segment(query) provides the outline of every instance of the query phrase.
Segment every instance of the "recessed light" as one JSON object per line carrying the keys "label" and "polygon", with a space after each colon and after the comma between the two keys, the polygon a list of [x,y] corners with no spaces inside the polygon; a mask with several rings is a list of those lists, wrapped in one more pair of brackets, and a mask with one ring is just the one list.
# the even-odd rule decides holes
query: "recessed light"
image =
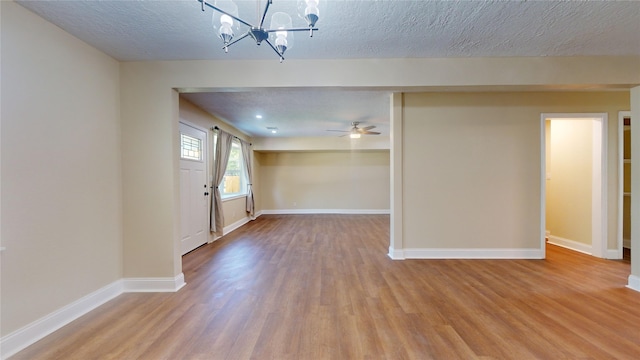
{"label": "recessed light", "polygon": [[271,134],[272,132],[273,134],[277,133],[277,130],[271,130]]}
{"label": "recessed light", "polygon": [[256,115],[257,120],[258,119],[262,119],[262,115]]}

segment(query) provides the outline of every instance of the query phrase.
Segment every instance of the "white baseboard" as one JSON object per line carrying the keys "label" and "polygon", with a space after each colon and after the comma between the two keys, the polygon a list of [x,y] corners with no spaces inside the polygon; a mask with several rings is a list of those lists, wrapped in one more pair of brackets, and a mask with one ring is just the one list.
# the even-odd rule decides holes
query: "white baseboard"
{"label": "white baseboard", "polygon": [[123,292],[176,292],[184,286],[186,285],[183,273],[181,273],[173,278],[126,278],[122,279],[123,285]]}
{"label": "white baseboard", "polygon": [[615,249],[607,249],[606,252],[606,259],[612,259],[610,260],[618,259],[622,259],[622,255],[621,252]]}
{"label": "white baseboard", "polygon": [[397,250],[391,247],[389,247],[389,251],[388,255],[391,259],[396,260],[404,260],[405,258],[404,251],[402,250]]}
{"label": "white baseboard", "polygon": [[231,224],[224,227],[221,235],[215,237],[210,241],[207,243],[212,243],[223,237],[223,236],[228,234],[248,223],[249,221],[257,219],[258,217],[262,215],[262,211],[259,211],[255,213],[253,218],[252,218],[248,216],[237,221]]}
{"label": "white baseboard", "polygon": [[589,244],[581,243],[573,240],[567,239],[552,235],[549,235],[549,243],[555,245],[567,248],[576,251],[590,255],[592,254],[592,246]]}
{"label": "white baseboard", "polygon": [[640,277],[633,275],[629,275],[628,279],[628,283],[627,287],[633,290],[640,292]]}
{"label": "white baseboard", "polygon": [[5,336],[0,340],[1,358],[5,359],[11,356],[73,321],[112,299],[120,295],[123,291],[123,284],[122,280],[118,280],[79,299]]}
{"label": "white baseboard", "polygon": [[118,280],[79,299],[5,336],[0,339],[0,359],[4,360],[43,338],[123,293],[128,292],[176,292],[185,285],[184,276],[182,273],[173,278],[126,278]]}
{"label": "white baseboard", "polygon": [[544,259],[544,252],[540,249],[506,249],[502,248],[496,249],[438,249],[410,248],[403,250],[405,259]]}
{"label": "white baseboard", "polygon": [[266,215],[269,214],[279,215],[292,214],[365,214],[370,215],[385,214],[390,214],[390,209],[274,209],[272,210],[262,210],[261,213]]}
{"label": "white baseboard", "polygon": [[223,236],[228,234],[239,228],[249,222],[252,219],[249,217],[245,217],[223,228]]}
{"label": "white baseboard", "polygon": [[629,239],[623,239],[623,247],[626,248],[631,248],[631,240]]}

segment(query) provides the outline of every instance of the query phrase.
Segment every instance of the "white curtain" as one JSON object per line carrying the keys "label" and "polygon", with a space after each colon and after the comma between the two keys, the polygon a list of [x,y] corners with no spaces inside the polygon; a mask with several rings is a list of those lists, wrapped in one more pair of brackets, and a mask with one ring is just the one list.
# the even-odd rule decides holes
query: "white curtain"
{"label": "white curtain", "polygon": [[213,195],[211,198],[211,207],[210,230],[212,232],[217,232],[218,228],[221,233],[224,223],[224,216],[222,208],[222,202],[221,193],[219,187],[224,179],[225,174],[230,152],[232,145],[233,136],[225,131],[218,129],[213,167],[213,174],[214,184]]}
{"label": "white curtain", "polygon": [[247,176],[247,188],[246,207],[246,211],[250,216],[254,220],[254,199],[252,187],[253,178],[252,177],[252,163],[251,150],[250,148],[251,144],[241,139],[241,152],[243,157],[243,161],[245,168]]}

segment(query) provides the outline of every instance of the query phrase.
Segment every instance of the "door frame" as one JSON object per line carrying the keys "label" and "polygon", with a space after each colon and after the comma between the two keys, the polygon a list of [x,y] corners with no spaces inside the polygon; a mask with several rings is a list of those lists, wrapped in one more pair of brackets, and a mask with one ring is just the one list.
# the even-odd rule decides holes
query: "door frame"
{"label": "door frame", "polygon": [[[178,118],[178,136],[180,136],[180,123],[190,127],[203,132],[205,134],[203,148],[203,160],[205,168],[205,181],[207,185],[207,190],[211,191],[210,185],[211,181],[210,178],[211,176],[209,159],[211,150],[209,142],[210,136],[208,129],[181,118]],[[207,230],[206,235],[206,240],[205,244],[212,242],[211,235]],[[205,215],[205,219],[210,219],[210,206],[207,206],[207,212]],[[182,241],[181,236],[178,236],[178,247],[182,250]],[[180,153],[178,153],[178,160],[180,163],[181,159]],[[182,191],[178,191],[180,196],[182,196]],[[179,229],[179,234],[181,234],[182,229]],[[180,227],[184,226],[180,222]],[[179,205],[181,200],[179,199]],[[182,251],[180,249],[180,254]],[[177,166],[180,168],[180,165]],[[205,228],[208,229],[208,226]],[[181,215],[179,218],[181,219]]]}
{"label": "door frame", "polygon": [[540,174],[541,188],[541,248],[546,258],[546,250],[545,246],[546,238],[546,133],[545,123],[547,119],[584,119],[593,121],[592,149],[592,219],[591,232],[592,236],[591,255],[602,258],[615,258],[614,251],[608,252],[608,209],[607,193],[608,175],[607,158],[608,136],[608,113],[541,113],[541,170]]}
{"label": "door frame", "polygon": [[618,114],[618,200],[617,223],[617,259],[623,259],[623,236],[624,202],[624,117],[631,117],[631,111],[619,111]]}

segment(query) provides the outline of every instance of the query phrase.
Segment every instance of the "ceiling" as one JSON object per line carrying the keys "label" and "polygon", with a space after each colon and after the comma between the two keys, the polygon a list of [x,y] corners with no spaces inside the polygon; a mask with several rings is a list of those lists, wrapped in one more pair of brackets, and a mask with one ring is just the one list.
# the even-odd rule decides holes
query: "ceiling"
{"label": "ceiling", "polygon": [[[321,0],[319,31],[310,39],[306,33],[296,33],[294,45],[286,52],[286,59],[343,59],[376,58],[561,56],[607,56],[640,55],[640,1],[483,1]],[[251,39],[245,39],[235,44],[225,53],[211,26],[213,10],[209,9],[203,13],[197,0],[167,1],[118,1],[17,1],[22,5],[75,36],[121,61],[148,60],[202,60],[271,59],[278,62],[276,54],[267,46],[257,47]],[[309,90],[286,89],[242,92],[237,90],[230,92],[183,94],[187,99],[251,136],[337,136],[326,129],[348,129],[351,121],[359,121],[365,126],[374,124],[383,134],[388,134],[389,94],[383,91]],[[239,17],[251,23],[257,19],[258,0],[234,0],[238,5]],[[273,0],[267,19],[277,10],[296,14],[297,4],[295,0]],[[294,26],[304,26],[303,20],[293,15]],[[272,135],[266,127],[278,127],[278,134]],[[260,112],[262,119],[254,118]]]}

